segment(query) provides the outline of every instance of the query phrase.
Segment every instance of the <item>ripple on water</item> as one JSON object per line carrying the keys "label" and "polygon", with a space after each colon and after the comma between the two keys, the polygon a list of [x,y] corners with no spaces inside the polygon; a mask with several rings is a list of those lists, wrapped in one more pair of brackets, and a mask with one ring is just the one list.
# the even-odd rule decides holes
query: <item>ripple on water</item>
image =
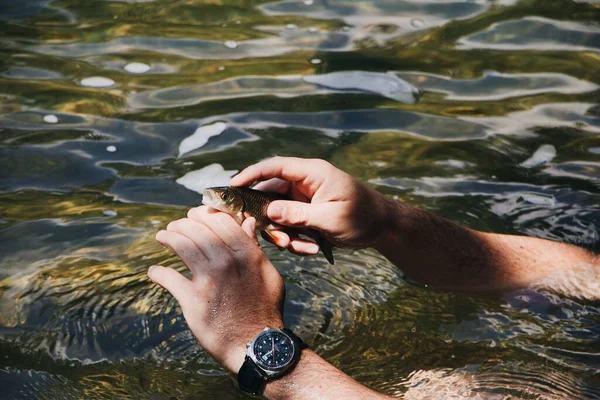
{"label": "ripple on water", "polygon": [[328,136],[337,137],[344,133],[386,131],[404,132],[422,137],[443,140],[462,140],[486,137],[487,129],[481,124],[429,114],[425,114],[402,110],[370,110],[332,111],[325,111],[317,113],[282,113],[278,112],[262,113],[236,114],[221,117],[237,124],[245,129],[258,128],[264,129],[270,126],[283,127],[298,127],[316,130]]}
{"label": "ripple on water", "polygon": [[0,76],[10,79],[53,80],[64,79],[64,75],[58,72],[50,70],[40,68],[30,67],[22,66],[24,67],[12,67],[5,71],[0,74]]}
{"label": "ripple on water", "polygon": [[[285,30],[276,36],[260,39],[254,39],[229,43],[229,47],[218,41],[181,38],[155,37],[135,37],[129,36],[110,40],[106,42],[90,43],[43,44],[33,45],[27,48],[32,52],[41,54],[73,58],[144,51],[165,54],[170,54],[192,59],[231,60],[253,57],[271,57],[298,50],[342,51],[351,49],[351,43],[346,35],[334,32],[325,32],[321,31],[316,33],[298,29],[299,30]],[[235,48],[231,48],[233,43],[237,44]]]}
{"label": "ripple on water", "polygon": [[554,103],[539,105],[525,111],[520,111],[511,113],[506,116],[490,117],[461,117],[462,120],[475,122],[487,126],[492,132],[500,134],[519,135],[532,135],[533,128],[546,127],[555,127],[559,126],[568,127],[574,127],[583,131],[596,132],[600,132],[600,117],[588,114],[588,109],[594,104],[586,103],[574,103]]}
{"label": "ripple on water", "polygon": [[[104,360],[117,361],[124,358],[154,356],[167,347],[183,358],[176,362],[198,362],[198,346],[188,329],[173,298],[151,282],[145,275],[149,263],[162,263],[170,267],[175,259],[164,252],[151,257],[144,256],[154,244],[148,234],[141,234],[140,230],[123,229],[113,224],[83,223],[79,222],[53,228],[50,234],[43,230],[44,224],[30,223],[37,235],[30,235],[37,243],[35,255],[24,242],[19,251],[3,252],[3,263],[18,259],[17,264],[25,261],[20,254],[27,254],[31,267],[14,273],[4,282],[5,294],[2,299],[2,324],[6,334],[3,340],[27,342],[21,346],[30,351],[42,351],[57,359],[79,361],[85,364]],[[3,235],[18,233],[26,227],[21,225],[1,231]],[[111,261],[119,257],[124,261],[118,264]],[[209,359],[203,354],[200,361],[205,362]],[[10,298],[15,299],[12,306],[7,302]],[[33,264],[37,253],[39,260]],[[29,329],[33,325],[40,329]]]}
{"label": "ripple on water", "polygon": [[598,85],[577,79],[565,74],[551,73],[517,74],[486,74],[482,77],[477,79],[456,79],[445,76],[415,72],[395,72],[398,76],[410,82],[425,91],[445,93],[448,100],[479,101],[500,100],[515,97],[519,97],[545,93],[564,93],[568,94],[589,92],[599,89]]}
{"label": "ripple on water", "polygon": [[[239,77],[205,84],[182,86],[132,94],[128,99],[129,106],[140,108],[154,108],[187,106],[196,104],[206,101],[272,95],[280,97],[290,97],[345,92],[375,94],[409,104],[416,102],[420,91],[413,86],[390,74],[358,71],[347,71],[320,75],[267,77],[253,76]],[[312,59],[311,63],[318,64],[321,60]]]}
{"label": "ripple on water", "polygon": [[581,400],[595,398],[600,395],[600,381],[590,376],[583,377],[548,366],[535,368],[525,363],[516,363],[506,362],[489,365],[475,365],[454,369],[443,369],[421,370],[414,371],[401,385],[406,399],[436,398],[440,393],[444,393],[444,399],[495,399],[499,400],[507,398],[516,399],[542,398],[547,399],[574,399]]}
{"label": "ripple on water", "polygon": [[359,71],[344,71],[325,74],[304,76],[302,79],[307,82],[328,88],[351,91],[356,90],[369,93],[373,93],[405,103],[412,104],[417,100],[419,94],[419,90],[407,82],[399,78],[392,74],[387,74]]}
{"label": "ripple on water", "polygon": [[566,189],[554,188],[550,186],[539,186],[522,183],[509,183],[480,180],[467,176],[458,176],[450,178],[426,177],[417,179],[392,177],[372,179],[370,183],[408,191],[418,196],[438,198],[445,198],[454,196],[465,197],[477,196],[486,198],[485,202],[491,212],[513,223],[521,232],[534,236],[575,243],[582,245],[595,246],[599,240],[596,224],[600,213],[598,195]]}
{"label": "ripple on water", "polygon": [[545,168],[543,172],[553,176],[559,176],[592,181],[596,182],[600,181],[600,163],[596,162],[570,161],[572,162],[566,162],[558,163],[547,168]]}
{"label": "ripple on water", "polygon": [[[489,6],[486,2],[480,1],[462,2],[458,1],[442,2],[427,1],[419,2],[401,0],[393,1],[378,1],[358,2],[350,0],[340,0],[331,2],[317,1],[309,7],[295,0],[284,0],[286,1],[272,2],[258,7],[269,16],[291,15],[300,16],[316,19],[341,19],[348,25],[358,27],[353,31],[347,31],[349,36],[357,41],[367,35],[373,38],[378,42],[419,30],[426,26],[431,27],[442,25],[450,21],[473,17],[487,10]],[[371,30],[372,25],[388,24],[402,28],[392,33],[376,33]]]}
{"label": "ripple on water", "polygon": [[471,49],[482,48],[504,50],[529,50],[578,51],[585,50],[600,51],[600,28],[593,25],[584,25],[576,22],[555,20],[533,16],[497,23],[485,30],[460,39],[459,43],[462,48]]}

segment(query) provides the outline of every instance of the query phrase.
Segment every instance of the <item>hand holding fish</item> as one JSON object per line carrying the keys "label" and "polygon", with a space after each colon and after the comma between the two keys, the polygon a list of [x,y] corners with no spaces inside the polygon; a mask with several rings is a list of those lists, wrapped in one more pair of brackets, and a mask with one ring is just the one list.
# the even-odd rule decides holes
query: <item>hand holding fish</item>
{"label": "hand holding fish", "polygon": [[[324,160],[283,157],[275,157],[247,167],[230,181],[232,186],[247,186],[256,181],[263,181],[254,188],[261,190],[272,191],[284,194],[293,200],[276,200],[271,202],[267,210],[268,218],[279,225],[300,228],[310,228],[320,231],[326,239],[337,247],[350,248],[362,248],[372,246],[381,235],[389,219],[389,211],[393,208],[395,203]],[[318,252],[317,246],[311,246],[294,236],[278,240],[276,244],[297,254],[309,255]]]}
{"label": "hand holding fish", "polygon": [[[416,281],[437,288],[468,291],[505,290],[524,287],[535,283],[587,298],[598,298],[597,277],[600,270],[600,257],[577,247],[538,238],[490,233],[473,230],[426,211],[386,197],[323,160],[275,157],[250,166],[231,179],[231,186],[247,186],[256,181],[264,181],[256,189],[285,193],[295,201],[279,200],[271,202],[267,211],[269,219],[283,226],[306,227],[318,230],[337,247],[355,248],[372,247],[394,264],[400,267],[407,276]],[[315,250],[306,251],[294,237],[290,237],[286,247],[293,252],[301,254],[315,254]],[[579,272],[575,285],[564,271],[570,271],[572,265],[588,273]]]}

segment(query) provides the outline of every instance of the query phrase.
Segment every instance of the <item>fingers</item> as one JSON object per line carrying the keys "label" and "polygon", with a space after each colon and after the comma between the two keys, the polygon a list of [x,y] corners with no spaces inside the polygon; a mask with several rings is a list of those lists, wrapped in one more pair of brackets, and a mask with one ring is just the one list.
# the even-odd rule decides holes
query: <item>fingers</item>
{"label": "fingers", "polygon": [[316,255],[319,251],[319,246],[315,243],[311,241],[299,238],[294,238],[290,241],[290,245],[288,246],[288,250],[293,253],[299,255]]}
{"label": "fingers", "polygon": [[164,288],[175,297],[183,309],[184,308],[191,303],[191,298],[193,291],[192,282],[177,271],[171,268],[167,268],[160,266],[153,265],[148,270],[148,275],[151,280]]}
{"label": "fingers", "polygon": [[280,178],[290,182],[298,181],[302,181],[308,178],[315,184],[319,184],[322,182],[323,168],[331,165],[323,160],[311,159],[305,159],[290,157],[273,157],[248,167],[231,179],[230,184],[233,186],[246,186],[256,181],[262,181],[273,178]]}
{"label": "fingers", "polygon": [[[281,249],[286,249],[294,254],[301,255],[313,255],[319,253],[319,246],[314,242],[300,238],[295,234],[279,230],[270,230],[268,235],[265,231],[261,232],[261,236],[267,241],[275,245]],[[274,234],[277,239],[272,239]]]}
{"label": "fingers", "polygon": [[232,217],[225,213],[213,210],[206,206],[202,206],[188,210],[188,218],[198,224],[203,225],[212,231],[214,235],[232,249],[241,249],[249,243],[247,240],[246,236]]}
{"label": "fingers", "polygon": [[293,227],[306,227],[328,232],[332,231],[336,225],[335,217],[339,212],[339,204],[333,203],[319,203],[315,204],[283,200],[279,200],[271,203],[268,208],[267,213],[270,219],[274,222],[283,225]]}
{"label": "fingers", "polygon": [[205,224],[197,222],[188,218],[181,219],[171,222],[167,227],[167,231],[177,233],[191,240],[198,249],[204,254],[205,258],[202,262],[213,261],[221,258],[225,247],[227,247],[225,241]]}
{"label": "fingers", "polygon": [[249,217],[244,220],[242,224],[242,229],[250,238],[257,246],[260,246],[256,235],[256,219],[252,217]]}
{"label": "fingers", "polygon": [[278,178],[274,178],[266,181],[261,182],[254,186],[253,189],[269,192],[276,192],[282,194],[287,194],[291,187],[291,182],[286,181]]}
{"label": "fingers", "polygon": [[156,235],[156,240],[164,246],[169,248],[175,252],[188,267],[194,276],[200,272],[199,266],[207,262],[208,258],[206,254],[188,237],[176,232],[164,230],[160,230]]}

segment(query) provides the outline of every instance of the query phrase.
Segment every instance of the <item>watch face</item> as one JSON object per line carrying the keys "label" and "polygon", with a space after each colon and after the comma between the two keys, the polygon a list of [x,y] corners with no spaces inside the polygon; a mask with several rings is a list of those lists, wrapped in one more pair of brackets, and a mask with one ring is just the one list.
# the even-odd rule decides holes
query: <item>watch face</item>
{"label": "watch face", "polygon": [[282,332],[274,331],[266,331],[258,336],[254,343],[253,349],[256,360],[260,367],[270,370],[277,370],[286,366],[293,359],[295,350],[294,345],[289,337]]}

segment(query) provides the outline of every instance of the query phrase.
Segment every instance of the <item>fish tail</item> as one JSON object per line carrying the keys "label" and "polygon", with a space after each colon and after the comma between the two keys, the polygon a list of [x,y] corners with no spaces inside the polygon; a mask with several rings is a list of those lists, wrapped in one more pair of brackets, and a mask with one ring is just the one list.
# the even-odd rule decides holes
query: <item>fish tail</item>
{"label": "fish tail", "polygon": [[323,254],[327,260],[331,265],[334,265],[333,248],[332,244],[321,235],[319,235],[316,241],[320,248]]}

